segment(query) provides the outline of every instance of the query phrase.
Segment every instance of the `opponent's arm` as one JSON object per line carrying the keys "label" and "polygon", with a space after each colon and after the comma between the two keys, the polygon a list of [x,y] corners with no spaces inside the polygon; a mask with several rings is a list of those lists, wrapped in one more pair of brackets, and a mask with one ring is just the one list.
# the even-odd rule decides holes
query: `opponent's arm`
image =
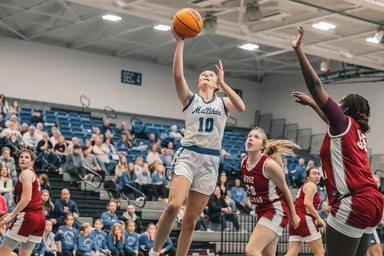
{"label": "opponent's arm", "polygon": [[238,94],[234,91],[225,83],[224,78],[224,71],[223,67],[222,62],[220,59],[218,65],[216,63],[218,82],[218,84],[227,96],[228,97],[224,97],[224,103],[226,108],[228,109],[229,113],[239,112],[243,112],[245,109],[245,105],[243,101]]}
{"label": "opponent's arm", "polygon": [[32,198],[32,186],[35,176],[33,172],[29,170],[24,170],[21,174],[19,179],[22,184],[22,195],[20,200],[17,204],[16,208],[14,209],[10,215],[11,219],[15,218],[17,215],[19,213],[26,207],[31,200]]}
{"label": "opponent's arm", "polygon": [[184,40],[179,36],[176,33],[172,26],[172,32],[177,42],[174,58],[173,65],[173,69],[174,81],[176,89],[176,91],[180,101],[184,107],[187,105],[191,98],[193,94],[190,90],[186,81],[184,77],[183,66],[183,56]]}

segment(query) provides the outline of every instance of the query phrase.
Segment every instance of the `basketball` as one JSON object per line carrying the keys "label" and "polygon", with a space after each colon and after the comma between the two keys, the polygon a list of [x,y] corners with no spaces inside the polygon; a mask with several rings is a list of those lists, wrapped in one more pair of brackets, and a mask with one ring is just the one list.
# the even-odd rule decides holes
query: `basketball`
{"label": "basketball", "polygon": [[175,31],[180,37],[187,38],[192,38],[198,35],[203,27],[203,20],[200,14],[196,10],[189,8],[184,8],[177,12],[173,19],[173,27]]}

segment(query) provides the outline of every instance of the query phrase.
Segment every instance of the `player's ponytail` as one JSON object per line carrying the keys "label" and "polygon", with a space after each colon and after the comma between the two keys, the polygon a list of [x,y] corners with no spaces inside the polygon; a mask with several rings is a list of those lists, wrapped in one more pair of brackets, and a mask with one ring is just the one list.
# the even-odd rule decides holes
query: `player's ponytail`
{"label": "player's ponytail", "polygon": [[295,149],[301,149],[300,146],[291,141],[287,140],[271,140],[267,141],[266,146],[263,151],[268,156],[275,161],[281,166],[283,165],[282,160],[282,155],[288,155],[293,156],[296,154],[292,151]]}

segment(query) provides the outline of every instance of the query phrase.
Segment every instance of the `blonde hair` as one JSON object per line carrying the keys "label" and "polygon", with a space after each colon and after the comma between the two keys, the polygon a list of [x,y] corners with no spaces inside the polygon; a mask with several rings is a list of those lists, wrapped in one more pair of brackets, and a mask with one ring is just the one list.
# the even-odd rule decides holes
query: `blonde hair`
{"label": "blonde hair", "polygon": [[284,155],[295,156],[294,149],[301,149],[301,147],[295,143],[291,141],[287,140],[268,140],[265,132],[262,128],[258,127],[255,128],[251,130],[259,131],[263,136],[262,149],[262,153],[266,154],[267,155],[281,166],[283,165],[282,155]]}

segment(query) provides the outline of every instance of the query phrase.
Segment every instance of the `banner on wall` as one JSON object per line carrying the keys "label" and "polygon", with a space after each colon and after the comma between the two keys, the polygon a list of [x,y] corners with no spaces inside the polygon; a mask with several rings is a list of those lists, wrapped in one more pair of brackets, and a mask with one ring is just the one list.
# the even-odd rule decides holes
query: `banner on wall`
{"label": "banner on wall", "polygon": [[121,83],[134,85],[139,86],[143,85],[142,84],[142,74],[140,73],[135,72],[131,71],[123,70],[121,72]]}

